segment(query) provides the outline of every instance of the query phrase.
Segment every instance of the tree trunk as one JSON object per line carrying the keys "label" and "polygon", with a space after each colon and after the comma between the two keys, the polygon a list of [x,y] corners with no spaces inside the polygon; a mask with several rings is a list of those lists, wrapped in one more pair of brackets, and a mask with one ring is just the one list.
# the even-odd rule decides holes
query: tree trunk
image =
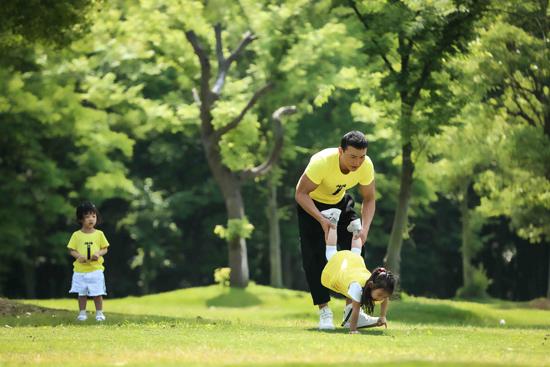
{"label": "tree trunk", "polygon": [[270,283],[273,287],[282,288],[283,284],[282,279],[281,250],[279,219],[277,208],[277,186],[273,179],[269,178],[268,183],[269,194],[267,209],[267,215],[269,223],[269,243],[270,265]]}
{"label": "tree trunk", "polygon": [[463,286],[464,289],[470,289],[472,282],[472,266],[471,261],[473,256],[471,240],[470,217],[468,206],[468,185],[464,185],[462,189],[462,197],[460,203],[460,209],[462,224],[462,243],[461,247],[462,257]]}
{"label": "tree trunk", "polygon": [[[231,270],[230,277],[230,285],[233,287],[246,288],[249,281],[249,270],[247,258],[247,250],[245,238],[240,236],[236,236],[228,240],[228,245],[229,265]],[[228,220],[235,219],[243,220],[245,218],[244,211],[244,205],[240,189],[240,185],[233,179],[225,188],[221,187],[223,192],[228,215]]]}
{"label": "tree trunk", "polygon": [[402,168],[398,201],[391,232],[386,255],[384,261],[387,267],[395,274],[400,274],[401,248],[402,248],[403,236],[407,222],[408,209],[410,200],[414,168],[411,156],[412,152],[412,144],[409,142],[402,147]]}

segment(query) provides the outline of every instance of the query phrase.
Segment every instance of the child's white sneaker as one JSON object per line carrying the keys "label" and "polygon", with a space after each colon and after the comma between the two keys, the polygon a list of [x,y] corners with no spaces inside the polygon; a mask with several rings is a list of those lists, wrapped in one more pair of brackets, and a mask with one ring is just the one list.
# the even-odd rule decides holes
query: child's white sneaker
{"label": "child's white sneaker", "polygon": [[96,312],[96,318],[95,316],[96,321],[101,322],[106,320],[106,318],[102,311],[98,312]]}
{"label": "child's white sneaker", "polygon": [[362,219],[358,218],[354,220],[350,222],[350,223],[347,227],[347,231],[355,234],[361,230],[362,228],[361,224],[361,220]]}
{"label": "child's white sneaker", "polygon": [[321,214],[330,221],[332,225],[337,225],[341,212],[341,210],[337,208],[332,208],[321,211]]}
{"label": "child's white sneaker", "polygon": [[[378,326],[378,317],[373,317],[367,314],[360,308],[358,320],[357,328],[368,328]],[[352,309],[352,305],[350,304],[345,306],[342,325],[343,327],[348,328],[350,327],[350,321]]]}
{"label": "child's white sneaker", "polygon": [[87,320],[87,316],[86,311],[81,311],[77,317],[77,321],[85,321]]}
{"label": "child's white sneaker", "polygon": [[320,319],[319,324],[319,330],[334,330],[335,328],[333,322],[333,314],[329,307],[327,306],[326,306],[319,310]]}

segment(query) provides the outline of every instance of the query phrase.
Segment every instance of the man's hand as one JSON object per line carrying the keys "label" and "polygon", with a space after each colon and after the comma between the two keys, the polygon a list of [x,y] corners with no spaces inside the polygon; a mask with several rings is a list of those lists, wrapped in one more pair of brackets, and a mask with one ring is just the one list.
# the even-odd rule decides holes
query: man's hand
{"label": "man's hand", "polygon": [[379,317],[377,324],[377,326],[380,326],[384,325],[387,330],[387,321],[385,317]]}
{"label": "man's hand", "polygon": [[368,230],[364,228],[361,229],[361,230],[355,233],[354,234],[353,239],[359,238],[361,239],[361,243],[364,245],[366,242],[368,234]]}
{"label": "man's hand", "polygon": [[322,218],[320,223],[324,232],[324,237],[326,242],[327,241],[328,233],[330,229],[331,228],[336,229],[336,225],[333,225],[327,218],[323,217]]}

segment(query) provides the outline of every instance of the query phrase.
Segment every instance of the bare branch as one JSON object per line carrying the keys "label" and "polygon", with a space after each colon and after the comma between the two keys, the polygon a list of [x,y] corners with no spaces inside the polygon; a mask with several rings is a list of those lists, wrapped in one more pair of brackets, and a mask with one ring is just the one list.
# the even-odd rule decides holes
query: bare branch
{"label": "bare branch", "polygon": [[235,61],[244,48],[249,44],[256,39],[258,38],[249,31],[247,31],[243,36],[243,37],[241,41],[237,47],[226,60],[227,64],[228,68],[234,60]]}
{"label": "bare branch", "polygon": [[185,32],[186,37],[191,44],[194,50],[196,55],[198,56],[201,68],[201,73],[200,98],[202,105],[208,105],[210,94],[209,82],[211,75],[211,68],[210,63],[208,57],[206,53],[200,44],[194,31]]}
{"label": "bare branch", "polygon": [[215,33],[216,45],[216,53],[218,62],[218,66],[221,68],[223,64],[224,66],[225,60],[223,54],[223,47],[221,33],[221,25],[222,24],[218,23],[214,26]]}
{"label": "bare branch", "polygon": [[264,94],[270,89],[274,86],[270,83],[268,83],[254,93],[254,94],[245,107],[238,116],[233,119],[230,123],[219,129],[215,133],[217,138],[219,138],[231,130],[238,126],[238,125],[242,120],[247,112],[253,107],[260,97]]}
{"label": "bare branch", "polygon": [[218,61],[218,73],[212,92],[215,96],[216,100],[221,95],[221,91],[225,83],[225,80],[229,69],[233,61],[235,61],[244,48],[256,38],[252,33],[248,31],[244,34],[242,39],[236,50],[229,56],[226,60],[223,55],[223,51],[221,33],[221,25],[217,23],[215,27],[216,39],[216,49]]}
{"label": "bare branch", "polygon": [[200,97],[196,88],[192,88],[192,92],[193,98],[195,102],[199,107],[201,106],[201,102]]}
{"label": "bare branch", "polygon": [[296,106],[285,106],[279,108],[271,115],[274,123],[274,137],[275,141],[274,146],[268,159],[263,163],[251,169],[245,170],[241,172],[240,176],[242,180],[254,178],[266,174],[277,162],[281,153],[284,140],[283,128],[281,118],[286,115],[290,115],[296,112]]}

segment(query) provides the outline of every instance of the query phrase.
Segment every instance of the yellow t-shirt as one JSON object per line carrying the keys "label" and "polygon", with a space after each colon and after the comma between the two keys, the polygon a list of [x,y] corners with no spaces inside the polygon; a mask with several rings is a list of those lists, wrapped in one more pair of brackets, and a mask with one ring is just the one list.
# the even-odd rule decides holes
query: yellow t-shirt
{"label": "yellow t-shirt", "polygon": [[358,282],[363,288],[372,274],[367,269],[363,259],[360,255],[355,254],[348,250],[343,250],[337,252],[327,263],[321,275],[321,283],[326,287],[349,298],[348,291],[349,287],[352,282]]}
{"label": "yellow t-shirt", "polygon": [[101,255],[97,261],[91,261],[91,257],[96,252],[109,246],[109,244],[104,234],[101,230],[95,229],[95,231],[91,233],[85,233],[80,230],[74,232],[71,237],[67,246],[67,248],[75,250],[88,259],[90,259],[85,263],[81,263],[76,260],[73,263],[73,268],[74,272],[79,272],[84,273],[99,270],[104,270],[103,264],[104,260]]}
{"label": "yellow t-shirt", "polygon": [[359,183],[362,185],[368,185],[374,180],[374,169],[372,161],[367,155],[364,161],[357,170],[344,174],[341,172],[339,162],[339,153],[338,148],[328,148],[314,154],[304,172],[310,180],[319,186],[309,194],[312,199],[319,202],[327,204],[336,204],[344,197],[346,190],[350,189]]}

